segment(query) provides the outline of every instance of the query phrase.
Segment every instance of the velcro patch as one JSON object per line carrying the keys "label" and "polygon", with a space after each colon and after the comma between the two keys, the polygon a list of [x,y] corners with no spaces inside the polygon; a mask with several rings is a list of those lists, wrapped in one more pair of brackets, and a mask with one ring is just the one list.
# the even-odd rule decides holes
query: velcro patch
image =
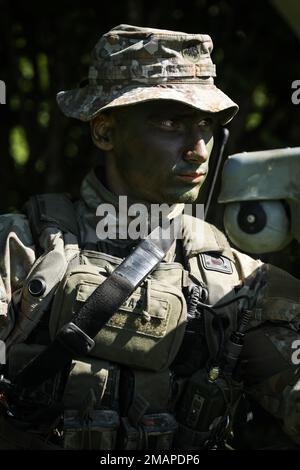
{"label": "velcro patch", "polygon": [[224,273],[228,274],[232,274],[233,272],[232,266],[230,260],[222,256],[218,255],[213,255],[202,253],[200,254],[201,258],[202,264],[205,269]]}

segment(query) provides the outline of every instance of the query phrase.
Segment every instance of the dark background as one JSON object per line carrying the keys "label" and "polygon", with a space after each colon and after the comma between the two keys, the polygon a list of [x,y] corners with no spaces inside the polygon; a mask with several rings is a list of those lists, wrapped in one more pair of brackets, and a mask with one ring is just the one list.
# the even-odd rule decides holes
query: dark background
{"label": "dark background", "polygon": [[[124,23],[210,34],[214,42],[213,60],[217,67],[217,85],[240,105],[240,112],[230,126],[230,139],[226,151],[226,155],[238,152],[300,145],[299,130],[299,117],[300,107],[291,103],[291,82],[300,78],[299,41],[286,22],[269,1],[219,1],[197,0],[186,1],[170,0],[166,1],[134,0],[89,3],[54,1],[43,3],[0,0],[0,79],[7,83],[7,104],[0,106],[1,131],[0,136],[1,174],[0,197],[0,211],[5,212],[20,209],[28,196],[36,192],[55,191],[67,191],[77,195],[81,179],[91,165],[97,161],[97,152],[90,139],[88,124],[64,117],[56,105],[55,96],[58,91],[75,87],[87,74],[90,52],[101,35],[112,27]],[[295,248],[286,254],[287,264],[291,262]]]}

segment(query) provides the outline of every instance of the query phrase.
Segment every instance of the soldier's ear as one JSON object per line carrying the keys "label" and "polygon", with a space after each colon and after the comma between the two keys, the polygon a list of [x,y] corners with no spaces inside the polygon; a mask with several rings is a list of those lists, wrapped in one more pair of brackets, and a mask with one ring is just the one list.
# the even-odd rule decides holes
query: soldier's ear
{"label": "soldier's ear", "polygon": [[103,113],[95,117],[91,122],[91,129],[92,139],[95,145],[99,148],[104,151],[109,151],[113,149],[112,132],[114,125],[114,120],[112,114],[108,114]]}

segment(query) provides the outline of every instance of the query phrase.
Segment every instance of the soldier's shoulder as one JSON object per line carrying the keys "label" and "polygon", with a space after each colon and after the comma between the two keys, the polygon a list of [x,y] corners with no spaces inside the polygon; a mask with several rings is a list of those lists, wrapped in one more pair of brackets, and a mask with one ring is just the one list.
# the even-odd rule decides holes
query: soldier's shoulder
{"label": "soldier's shoulder", "polygon": [[196,254],[202,252],[218,252],[231,259],[233,259],[230,245],[224,233],[215,226],[205,221],[201,218],[192,216],[188,214],[183,214],[183,237],[184,243],[189,254]]}
{"label": "soldier's shoulder", "polygon": [[194,254],[205,251],[210,252],[218,252],[229,259],[234,262],[242,277],[247,277],[263,264],[260,259],[255,259],[248,255],[239,251],[232,246],[226,236],[226,234],[214,225],[203,220],[203,219],[184,214],[184,233],[183,237],[189,253],[190,252]]}

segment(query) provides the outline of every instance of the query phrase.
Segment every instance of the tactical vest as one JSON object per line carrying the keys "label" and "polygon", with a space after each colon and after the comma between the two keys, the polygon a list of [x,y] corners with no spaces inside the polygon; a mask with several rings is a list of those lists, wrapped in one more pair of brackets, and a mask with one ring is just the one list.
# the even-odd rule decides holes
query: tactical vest
{"label": "tactical vest", "polygon": [[[186,372],[195,357],[177,366],[186,337],[187,313],[187,293],[193,284],[207,288],[208,296],[205,300],[210,304],[233,299],[239,279],[231,249],[224,235],[214,227],[200,220],[183,215],[182,262],[162,262],[112,317],[95,339],[96,345],[89,355],[73,360],[68,374],[59,373],[55,380],[49,381],[30,395],[36,406],[50,406],[58,401],[63,404],[63,420],[60,445],[67,449],[172,449],[175,441],[178,448],[188,448],[188,442],[195,441],[191,448],[198,448],[202,438],[196,427],[178,419],[177,406],[185,392],[190,374]],[[69,321],[82,304],[122,260],[114,256],[81,247],[74,207],[69,198],[61,194],[34,196],[27,205],[27,212],[37,244],[39,255],[24,284],[17,309],[17,323],[7,342],[9,358],[9,374],[11,379],[54,338],[59,328]],[[202,334],[204,339],[203,358],[196,358],[196,368],[203,366],[207,358],[215,355],[218,348],[218,336],[211,315],[203,315]],[[237,319],[236,302],[221,309],[225,327],[225,340],[236,329]],[[190,409],[185,409],[185,414],[194,416],[199,404],[191,397]],[[196,223],[196,233],[191,227]]]}

